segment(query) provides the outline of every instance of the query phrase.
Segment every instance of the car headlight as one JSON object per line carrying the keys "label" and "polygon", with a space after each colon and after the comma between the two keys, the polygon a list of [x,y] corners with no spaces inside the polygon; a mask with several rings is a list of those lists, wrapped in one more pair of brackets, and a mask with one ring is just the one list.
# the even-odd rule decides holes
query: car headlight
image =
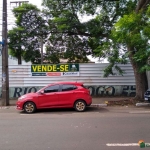
{"label": "car headlight", "polygon": [[18,100],[21,100],[27,97],[25,95],[20,97],[19,96]]}

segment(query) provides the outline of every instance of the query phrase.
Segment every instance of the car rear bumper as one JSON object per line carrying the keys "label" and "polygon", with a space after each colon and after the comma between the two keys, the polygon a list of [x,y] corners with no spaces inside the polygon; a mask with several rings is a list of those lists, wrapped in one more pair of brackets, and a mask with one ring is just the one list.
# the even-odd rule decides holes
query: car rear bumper
{"label": "car rear bumper", "polygon": [[88,104],[86,105],[89,106],[92,104],[92,103]]}
{"label": "car rear bumper", "polygon": [[91,95],[88,99],[87,104],[87,106],[90,106],[92,103],[92,98]]}

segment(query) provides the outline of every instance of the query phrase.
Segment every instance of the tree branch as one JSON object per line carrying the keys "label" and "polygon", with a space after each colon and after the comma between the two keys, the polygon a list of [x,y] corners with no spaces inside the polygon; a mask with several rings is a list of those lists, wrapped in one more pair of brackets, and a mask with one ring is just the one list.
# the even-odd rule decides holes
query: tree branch
{"label": "tree branch", "polygon": [[141,9],[145,9],[146,7],[150,2],[150,0],[139,0],[139,1],[136,8],[136,13],[138,13]]}

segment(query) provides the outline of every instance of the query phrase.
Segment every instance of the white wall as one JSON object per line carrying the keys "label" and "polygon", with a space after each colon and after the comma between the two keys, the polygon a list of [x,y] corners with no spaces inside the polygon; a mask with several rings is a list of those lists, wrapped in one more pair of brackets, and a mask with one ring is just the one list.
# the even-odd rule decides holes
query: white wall
{"label": "white wall", "polygon": [[[125,70],[125,74],[122,76],[120,75],[110,76],[106,78],[103,77],[104,71],[103,73],[104,68],[109,64],[102,64],[104,63],[96,64],[82,63],[79,65],[80,69],[80,75],[78,76],[34,76],[31,75],[31,65],[9,65],[9,83],[10,87],[15,87],[19,86],[24,87],[33,86],[44,86],[51,83],[62,81],[80,81],[85,83],[85,85],[135,85],[135,79],[132,67],[130,64],[122,65],[119,66],[124,70]],[[2,75],[0,70],[0,80],[1,80]],[[0,65],[0,69],[1,71],[1,66]],[[1,82],[0,81],[0,86],[1,86]]]}
{"label": "white wall", "polygon": [[[64,81],[78,81],[83,82],[85,86],[86,86],[90,89],[92,97],[93,96],[111,96],[120,95],[131,96],[135,95],[135,79],[132,67],[130,64],[122,65],[119,66],[126,72],[123,76],[120,75],[110,76],[106,78],[103,77],[104,71],[103,73],[104,68],[109,64],[96,63],[98,64],[90,63],[92,64],[86,63],[82,63],[80,64],[79,65],[79,72],[80,72],[79,76],[32,76],[31,73],[31,65],[9,65],[9,92],[10,98],[15,98],[20,96],[26,93],[33,92],[34,92],[47,85],[55,82]],[[1,65],[0,68],[0,81],[2,76],[1,71]],[[0,83],[0,92],[1,90],[1,81]]]}

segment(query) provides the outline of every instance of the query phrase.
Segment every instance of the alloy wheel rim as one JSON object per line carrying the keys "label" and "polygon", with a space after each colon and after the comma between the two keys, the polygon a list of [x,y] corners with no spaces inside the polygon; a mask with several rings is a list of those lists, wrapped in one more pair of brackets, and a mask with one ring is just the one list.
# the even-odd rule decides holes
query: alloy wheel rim
{"label": "alloy wheel rim", "polygon": [[29,102],[26,106],[25,104],[25,110],[28,112],[33,112],[34,108],[34,105],[30,103]]}
{"label": "alloy wheel rim", "polygon": [[82,102],[78,102],[76,105],[77,110],[81,111],[84,110],[85,106],[86,105]]}

